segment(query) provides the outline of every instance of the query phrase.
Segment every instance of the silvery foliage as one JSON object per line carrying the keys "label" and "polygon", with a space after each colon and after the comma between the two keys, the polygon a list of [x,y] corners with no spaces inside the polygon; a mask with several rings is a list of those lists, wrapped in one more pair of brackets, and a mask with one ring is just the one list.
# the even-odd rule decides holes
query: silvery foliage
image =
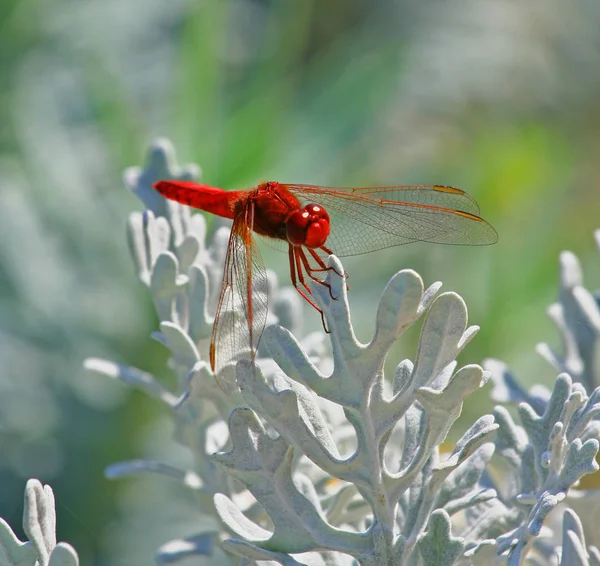
{"label": "silvery foliage", "polygon": [[[578,515],[583,516],[583,525],[593,526],[599,502],[599,492],[571,489],[583,475],[599,470],[595,458],[598,451],[600,400],[600,376],[598,362],[600,330],[599,294],[590,292],[583,285],[582,271],[577,257],[569,251],[560,255],[560,299],[549,307],[548,313],[561,333],[563,350],[560,354],[544,343],[538,345],[538,352],[560,373],[552,391],[538,384],[527,392],[503,363],[496,360],[487,360],[485,367],[491,371],[494,384],[492,395],[497,402],[518,404],[521,427],[516,424],[508,411],[501,406],[495,409],[496,422],[500,425],[496,442],[496,451],[506,462],[508,469],[503,475],[503,487],[498,487],[491,479],[489,483],[499,491],[498,499],[487,503],[488,509],[479,515],[479,530],[486,519],[503,526],[504,532],[496,541],[498,551],[508,550],[508,564],[520,564],[526,551],[531,564],[600,565],[600,539],[595,528],[589,528],[590,545],[586,545],[582,523]],[[600,230],[594,235],[600,248]],[[482,552],[483,565],[489,554]],[[560,517],[563,513],[561,534]]]}
{"label": "silvery foliage", "polygon": [[[596,470],[597,430],[594,426],[599,391],[589,395],[564,372],[559,376],[552,392],[523,394],[519,426],[502,406],[476,421],[447,455],[440,454],[440,446],[461,410],[464,399],[485,383],[489,374],[476,364],[457,369],[456,357],[476,333],[477,327],[468,327],[465,302],[455,293],[438,294],[439,282],[425,289],[419,275],[408,269],[395,274],[384,290],[376,317],[376,332],[368,345],[358,343],[352,327],[341,263],[332,256],[326,286],[312,286],[315,299],[324,310],[333,355],[326,356],[322,332],[297,341],[300,300],[293,290],[277,288],[274,276],[270,276],[273,311],[263,337],[256,366],[248,362],[246,351],[213,378],[205,357],[227,247],[228,228],[216,229],[210,246],[205,246],[206,224],[202,215],[191,215],[188,208],[161,198],[150,186],[161,178],[191,179],[199,172],[192,167],[177,168],[171,144],[161,140],[153,146],[146,169],[129,169],[125,181],[148,209],[130,217],[129,238],[140,280],[150,288],[161,325],[155,336],[171,353],[170,365],[179,379],[176,393],[166,390],[151,374],[103,360],[87,360],[86,367],[143,389],[169,406],[176,422],[177,438],[194,453],[194,469],[178,469],[164,462],[133,461],[112,465],[107,474],[112,477],[141,472],[161,473],[181,482],[196,494],[200,510],[220,525],[165,545],[158,551],[158,562],[173,562],[190,555],[206,556],[209,563],[253,562],[292,564],[435,564],[536,563],[559,555],[555,539],[543,538],[542,523],[582,475]],[[422,316],[424,320],[416,358],[398,363],[391,385],[384,379],[383,364],[394,341]],[[563,520],[563,556],[594,556],[594,549],[585,551],[583,532],[574,511]],[[508,471],[497,481],[488,464],[495,452],[507,463]],[[489,365],[498,374],[498,361]]]}
{"label": "silvery foliage", "polygon": [[25,496],[23,522],[23,529],[30,541],[24,542],[19,540],[5,521],[0,518],[0,565],[5,566],[78,566],[79,562],[77,554],[71,545],[61,542],[57,544],[56,539],[56,521],[54,495],[52,489],[47,485],[43,486],[38,480],[32,479],[27,482],[25,490]]}
{"label": "silvery foliage", "polygon": [[[198,169],[176,167],[172,147],[164,140],[153,145],[146,169],[129,169],[125,180],[148,210],[130,215],[129,238],[139,278],[150,289],[161,323],[154,338],[170,350],[170,365],[178,380],[176,392],[166,389],[152,374],[101,359],[86,360],[87,369],[123,381],[165,403],[172,413],[178,441],[192,450],[193,469],[181,469],[164,462],[139,460],[118,463],[106,470],[109,478],[138,473],[163,474],[190,489],[205,520],[200,533],[165,544],[157,553],[158,563],[176,562],[190,556],[205,564],[391,564],[600,564],[598,549],[586,543],[576,507],[583,507],[581,493],[571,489],[583,475],[597,470],[599,390],[588,393],[563,370],[592,379],[595,342],[598,316],[579,284],[564,285],[558,321],[565,337],[565,355],[550,357],[561,372],[552,391],[521,389],[502,363],[491,360],[487,364],[495,379],[495,397],[502,402],[519,401],[520,426],[503,406],[477,420],[447,454],[439,448],[461,411],[464,399],[484,384],[490,373],[473,364],[458,369],[455,359],[478,330],[467,326],[467,307],[456,293],[439,294],[439,282],[425,289],[421,278],[411,269],[398,272],[384,290],[376,316],[376,330],[369,344],[360,344],[354,337],[341,265],[335,256],[329,259],[328,287],[313,285],[314,298],[324,310],[333,355],[325,355],[325,334],[317,333],[297,342],[300,300],[293,289],[279,289],[271,275],[272,324],[265,329],[256,366],[241,351],[240,361],[224,368],[215,380],[205,358],[228,240],[228,228],[217,229],[207,247],[205,218],[162,198],[150,188],[160,178],[194,179]],[[384,380],[383,365],[391,345],[422,316],[423,320],[416,358],[399,362],[392,381]],[[567,503],[572,507],[564,512],[560,537],[550,512]],[[495,453],[506,463],[499,472],[490,462]]]}
{"label": "silvery foliage", "polygon": [[[309,334],[300,344],[294,336],[302,302],[293,289],[279,289],[270,275],[273,312],[263,336],[256,367],[244,360],[224,368],[215,380],[205,357],[220,286],[229,229],[216,229],[210,246],[205,246],[206,225],[203,215],[191,215],[188,208],[163,199],[150,186],[161,178],[191,179],[197,171],[175,166],[172,146],[161,140],[153,145],[147,167],[126,172],[126,184],[142,199],[147,211],[130,216],[129,238],[139,277],[150,289],[161,325],[154,337],[169,349],[179,388],[174,393],[165,389],[153,375],[104,360],[87,360],[88,369],[116,378],[142,389],[168,405],[176,421],[177,438],[194,452],[194,469],[178,469],[164,462],[132,461],[114,465],[107,471],[110,477],[143,472],[161,473],[181,482],[196,494],[201,512],[217,519],[218,528],[166,544],[158,551],[158,562],[172,562],[191,554],[208,556],[220,548],[228,552],[211,557],[209,562],[257,561],[291,564],[385,564],[453,563],[465,552],[466,540],[453,534],[453,520],[463,518],[467,509],[495,498],[495,492],[478,484],[494,450],[490,437],[497,427],[491,415],[481,417],[463,436],[450,454],[440,455],[440,446],[460,413],[464,399],[487,381],[487,374],[476,364],[457,369],[456,357],[473,337],[478,327],[467,326],[467,307],[455,293],[438,294],[439,282],[426,289],[415,271],[402,270],[387,284],[376,315],[376,333],[368,345],[358,344],[351,323],[342,265],[332,256],[326,286],[314,285],[313,294],[325,313],[333,357],[325,356],[324,333]],[[387,352],[403,332],[423,316],[424,320],[415,361],[401,361],[390,385],[382,373]]]}

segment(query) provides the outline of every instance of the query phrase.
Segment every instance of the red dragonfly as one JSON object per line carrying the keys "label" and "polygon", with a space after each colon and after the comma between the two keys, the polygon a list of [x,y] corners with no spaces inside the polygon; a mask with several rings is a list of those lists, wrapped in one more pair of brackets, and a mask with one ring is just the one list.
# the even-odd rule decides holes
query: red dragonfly
{"label": "red dragonfly", "polygon": [[448,186],[432,185],[390,186],[344,189],[319,186],[265,182],[250,190],[229,191],[187,181],[161,180],[153,186],[162,196],[186,205],[233,220],[226,257],[222,285],[209,349],[211,369],[218,372],[224,364],[249,352],[252,361],[267,320],[267,275],[259,250],[253,239],[253,232],[287,245],[291,282],[301,296],[323,316],[323,312],[313,300],[306,278],[327,285],[322,279],[323,273],[329,270],[324,260],[330,254],[341,256],[357,255],[407,243],[420,241],[446,244],[483,245],[496,243],[497,235],[493,227],[480,217],[477,203],[462,190]]}

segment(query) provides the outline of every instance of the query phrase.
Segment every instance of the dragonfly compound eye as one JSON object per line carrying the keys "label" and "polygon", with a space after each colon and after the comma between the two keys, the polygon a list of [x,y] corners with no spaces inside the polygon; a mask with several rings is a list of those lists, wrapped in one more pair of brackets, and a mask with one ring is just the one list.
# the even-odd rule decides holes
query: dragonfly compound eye
{"label": "dragonfly compound eye", "polygon": [[289,217],[286,223],[286,232],[288,241],[292,244],[298,246],[302,245],[312,248],[318,248],[324,245],[330,232],[330,223],[329,216],[325,209],[319,205],[315,204],[309,204],[302,209],[295,212]]}

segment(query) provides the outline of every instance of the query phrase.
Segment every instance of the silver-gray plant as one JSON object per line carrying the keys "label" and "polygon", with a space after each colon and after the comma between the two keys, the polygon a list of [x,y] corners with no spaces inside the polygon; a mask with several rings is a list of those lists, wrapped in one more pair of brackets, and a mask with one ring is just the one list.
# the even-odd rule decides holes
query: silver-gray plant
{"label": "silver-gray plant", "polygon": [[[439,282],[425,288],[419,275],[410,269],[397,272],[384,290],[375,319],[377,329],[368,345],[359,343],[354,334],[340,262],[329,257],[328,287],[313,285],[314,298],[323,310],[330,334],[313,333],[298,341],[301,301],[292,288],[278,288],[275,277],[269,273],[271,309],[255,366],[241,355],[214,377],[205,358],[228,240],[228,227],[218,228],[207,246],[205,218],[180,205],[163,199],[150,186],[162,178],[191,179],[200,173],[197,167],[177,168],[170,143],[160,140],[153,145],[146,169],[128,169],[125,183],[143,202],[147,210],[131,215],[128,229],[130,245],[140,280],[149,288],[160,320],[160,331],[153,336],[171,352],[170,365],[178,379],[176,391],[169,391],[151,374],[106,360],[88,359],[85,367],[141,389],[168,406],[176,426],[176,439],[193,453],[193,466],[187,470],[161,461],[136,460],[118,463],[106,470],[109,478],[147,472],[165,475],[182,483],[195,497],[204,527],[192,536],[172,541],[158,549],[157,562],[171,564],[192,555],[201,564],[307,564],[420,565],[547,564],[600,565],[595,537],[585,534],[587,499],[599,508],[598,496],[575,489],[581,476],[598,470],[600,391],[597,386],[598,301],[583,289],[580,279],[565,267],[560,307],[551,310],[564,335],[565,356],[546,353],[560,373],[552,390],[524,390],[501,362],[489,360],[485,370],[476,364],[458,368],[456,358],[479,329],[468,325],[466,304],[456,293],[439,293]],[[495,380],[494,398],[503,403],[517,402],[520,425],[503,405],[477,420],[448,453],[440,449],[467,396],[486,383],[491,374]],[[384,378],[384,364],[392,345],[419,319],[423,320],[415,359],[399,361],[392,379]]]}
{"label": "silver-gray plant", "polygon": [[[600,353],[600,294],[588,291],[583,285],[582,270],[575,254],[564,251],[560,257],[560,300],[549,307],[548,312],[562,335],[563,353],[558,353],[546,344],[540,344],[537,351],[560,373],[551,392],[539,384],[527,392],[504,364],[496,360],[487,360],[485,365],[491,372],[494,383],[493,398],[503,403],[517,403],[522,424],[517,426],[507,410],[499,405],[494,413],[500,428],[495,449],[507,462],[509,469],[504,475],[504,495],[488,505],[495,508],[491,515],[507,531],[497,539],[496,551],[508,550],[509,564],[518,564],[528,549],[532,564],[546,564],[554,558],[554,564],[600,566],[600,537],[594,523],[600,495],[598,490],[584,492],[572,488],[583,475],[599,470],[596,460],[600,435],[600,421],[597,417],[600,412],[600,378],[598,362]],[[561,537],[555,532],[561,529],[556,513],[565,512],[562,528],[562,558],[558,561],[557,541]],[[582,524],[577,514],[581,515],[592,544],[586,546]],[[545,536],[538,536],[549,513]],[[600,230],[595,233],[596,244],[600,247]]]}
{"label": "silver-gray plant", "polygon": [[[458,369],[455,359],[478,330],[467,326],[467,307],[455,293],[438,294],[439,282],[426,289],[417,273],[406,269],[396,274],[384,290],[376,317],[376,331],[369,344],[359,344],[354,335],[340,262],[331,256],[327,287],[313,286],[314,297],[325,313],[331,346],[330,357],[325,352],[323,334],[310,335],[300,344],[294,336],[294,320],[298,318],[298,298],[286,289],[279,289],[271,275],[272,323],[264,332],[257,367],[244,360],[223,370],[216,381],[209,370],[205,357],[228,239],[227,227],[217,230],[210,246],[205,245],[206,226],[203,217],[176,203],[163,200],[150,186],[161,178],[191,178],[197,170],[177,167],[170,143],[161,140],[153,146],[146,170],[132,169],[125,174],[128,187],[139,196],[148,210],[130,217],[129,238],[140,279],[149,286],[161,323],[155,338],[168,347],[179,385],[177,392],[166,391],[153,376],[103,360],[87,360],[87,367],[144,389],[171,407],[177,426],[177,438],[194,452],[194,470],[181,470],[160,462],[135,461],[118,464],[108,470],[110,477],[148,470],[177,478],[197,494],[200,512],[215,518],[219,528],[167,544],[158,553],[158,562],[171,562],[189,554],[210,555],[217,547],[231,554],[218,554],[222,563],[231,563],[235,554],[245,563],[257,561],[286,564],[484,564],[494,560],[516,564],[559,556],[560,544],[543,538],[542,523],[582,475],[596,471],[598,392],[589,393],[563,373],[545,398],[524,396],[520,408],[521,426],[501,407],[477,420],[448,455],[439,451],[467,396],[485,383],[490,374],[475,364]],[[383,366],[391,345],[422,316],[424,320],[416,358],[399,362],[392,380],[384,379]],[[583,536],[572,510],[565,548],[579,548]],[[508,464],[499,481],[490,471],[490,460],[495,452]]]}
{"label": "silver-gray plant", "polygon": [[52,489],[47,485],[43,486],[38,480],[32,479],[27,482],[25,490],[25,496],[23,522],[23,528],[30,541],[20,542],[7,523],[0,517],[0,565],[5,566],[78,566],[79,562],[77,554],[71,545],[61,542],[57,544],[56,539],[56,521],[54,495]]}

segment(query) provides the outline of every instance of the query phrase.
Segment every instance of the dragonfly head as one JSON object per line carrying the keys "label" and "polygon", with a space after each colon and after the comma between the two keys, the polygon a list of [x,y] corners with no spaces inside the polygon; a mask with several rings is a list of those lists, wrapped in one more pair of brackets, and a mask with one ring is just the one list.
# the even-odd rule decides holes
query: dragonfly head
{"label": "dragonfly head", "polygon": [[291,214],[286,223],[286,233],[288,241],[293,245],[300,246],[305,246],[311,248],[318,248],[324,245],[330,232],[330,219],[326,210],[321,206],[317,204],[308,204],[303,208]]}

